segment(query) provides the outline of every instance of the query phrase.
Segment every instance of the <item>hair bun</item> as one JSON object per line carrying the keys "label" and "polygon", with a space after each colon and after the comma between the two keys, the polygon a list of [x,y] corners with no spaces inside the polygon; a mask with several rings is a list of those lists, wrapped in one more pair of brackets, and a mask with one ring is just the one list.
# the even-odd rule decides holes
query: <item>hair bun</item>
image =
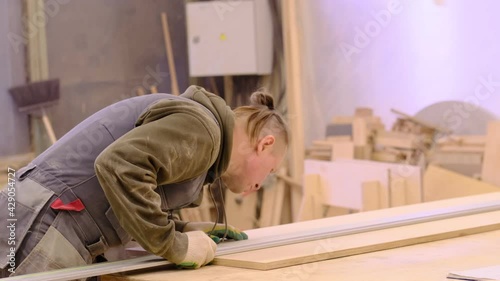
{"label": "hair bun", "polygon": [[256,106],[265,106],[271,110],[274,110],[274,101],[273,97],[263,90],[260,90],[253,93],[252,94],[250,98],[251,104],[251,105]]}

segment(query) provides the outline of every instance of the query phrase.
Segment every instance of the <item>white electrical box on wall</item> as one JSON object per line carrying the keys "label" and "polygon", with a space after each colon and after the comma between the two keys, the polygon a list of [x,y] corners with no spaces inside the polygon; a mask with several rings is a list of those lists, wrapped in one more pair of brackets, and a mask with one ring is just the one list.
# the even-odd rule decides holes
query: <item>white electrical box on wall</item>
{"label": "white electrical box on wall", "polygon": [[259,75],[270,74],[272,70],[273,56],[273,29],[271,13],[268,0],[237,0],[229,1],[221,1],[187,2],[187,28],[189,63],[189,72],[192,77],[254,74]]}

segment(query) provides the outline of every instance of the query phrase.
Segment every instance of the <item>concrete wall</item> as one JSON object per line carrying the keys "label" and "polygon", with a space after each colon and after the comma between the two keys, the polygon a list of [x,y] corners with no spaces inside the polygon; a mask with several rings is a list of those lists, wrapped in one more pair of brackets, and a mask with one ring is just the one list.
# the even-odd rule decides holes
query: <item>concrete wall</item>
{"label": "concrete wall", "polygon": [[47,21],[47,35],[50,78],[61,78],[61,96],[59,105],[50,110],[50,116],[54,124],[56,135],[60,137],[83,119],[109,104],[128,97],[135,96],[137,88],[142,87],[148,92],[151,85],[158,84],[159,92],[170,92],[170,79],[161,23],[161,12],[167,12],[169,20],[178,79],[181,93],[188,85],[187,53],[185,23],[185,9],[183,0],[65,0]]}
{"label": "concrete wall", "polygon": [[11,44],[11,39],[13,34],[21,35],[22,28],[21,23],[21,1],[16,1],[0,0],[0,100],[0,157],[28,152],[30,149],[29,139],[28,120],[26,115],[19,113],[8,91],[9,88],[25,83],[24,58],[23,46],[19,49],[15,48]]}
{"label": "concrete wall", "polygon": [[[428,0],[422,1],[392,0],[353,1],[349,0],[317,0],[304,2],[302,9],[304,53],[304,67],[307,84],[305,91],[306,144],[324,136],[325,127],[333,115],[352,115],[356,106],[371,106],[377,115],[381,116],[386,126],[391,126],[396,116],[389,111],[394,107],[410,114],[415,114],[425,107],[434,103],[450,100],[464,101],[474,104],[464,115],[473,118],[478,106],[500,117],[500,38],[495,31],[500,24],[496,11],[500,8],[500,2],[495,0],[472,1],[462,0]],[[447,120],[435,120],[440,123]]]}

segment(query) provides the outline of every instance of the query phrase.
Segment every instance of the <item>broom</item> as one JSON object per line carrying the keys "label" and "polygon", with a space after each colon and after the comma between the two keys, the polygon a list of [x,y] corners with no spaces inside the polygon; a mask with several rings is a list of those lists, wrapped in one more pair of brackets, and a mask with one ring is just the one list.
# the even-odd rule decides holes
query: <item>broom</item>
{"label": "broom", "polygon": [[29,83],[25,85],[16,87],[9,89],[11,95],[20,112],[29,113],[41,112],[42,120],[52,145],[57,141],[50,121],[44,108],[54,105],[59,98],[59,94],[60,86],[59,79],[53,79],[37,82]]}

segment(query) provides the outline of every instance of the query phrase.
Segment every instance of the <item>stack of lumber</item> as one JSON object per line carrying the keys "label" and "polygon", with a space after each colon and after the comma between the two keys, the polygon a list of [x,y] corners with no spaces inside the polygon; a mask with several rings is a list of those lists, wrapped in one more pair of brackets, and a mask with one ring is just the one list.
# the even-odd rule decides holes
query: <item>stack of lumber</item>
{"label": "stack of lumber", "polygon": [[486,136],[476,135],[451,135],[437,140],[431,154],[429,156],[429,164],[437,165],[452,171],[471,177],[480,178],[485,147],[486,140]]}
{"label": "stack of lumber", "polygon": [[326,139],[314,141],[312,146],[306,149],[306,158],[311,159],[333,161],[337,159],[371,159],[371,155],[373,148],[373,138],[377,130],[384,130],[384,126],[379,117],[373,115],[373,110],[369,108],[356,108],[354,116],[335,116],[326,129]]}
{"label": "stack of lumber", "polygon": [[390,131],[385,130],[383,125],[369,108],[356,109],[356,115],[351,117],[340,116],[334,117],[328,127],[325,139],[314,141],[306,154],[303,197],[299,220],[306,220],[327,217],[331,207],[343,210],[334,215],[373,210],[423,202],[500,191],[500,174],[497,169],[500,165],[500,121],[490,122],[487,135],[454,135],[449,130],[432,125],[396,110],[391,110],[400,116],[392,126]]}
{"label": "stack of lumber", "polygon": [[421,163],[421,160],[426,158],[431,148],[437,132],[444,130],[435,127],[413,117],[394,109],[392,111],[400,116],[393,125],[391,131],[378,131],[374,141],[374,152],[372,156],[373,160],[378,161],[400,163],[404,163],[414,165]]}

